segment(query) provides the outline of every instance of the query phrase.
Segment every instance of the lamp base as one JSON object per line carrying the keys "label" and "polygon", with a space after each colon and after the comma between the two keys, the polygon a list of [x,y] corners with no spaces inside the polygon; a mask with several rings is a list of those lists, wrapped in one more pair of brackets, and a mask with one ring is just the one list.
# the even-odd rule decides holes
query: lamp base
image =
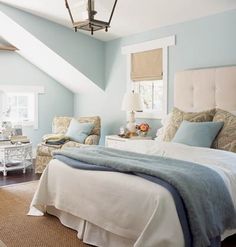
{"label": "lamp base", "polygon": [[127,126],[126,126],[129,132],[132,133],[136,133],[136,129],[135,118],[135,112],[133,111],[131,111],[129,116]]}

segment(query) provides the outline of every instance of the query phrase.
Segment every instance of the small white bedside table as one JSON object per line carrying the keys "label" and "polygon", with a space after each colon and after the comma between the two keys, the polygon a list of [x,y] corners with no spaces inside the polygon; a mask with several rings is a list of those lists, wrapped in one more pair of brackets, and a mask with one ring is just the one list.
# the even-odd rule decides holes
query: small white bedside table
{"label": "small white bedside table", "polygon": [[107,135],[105,141],[105,146],[111,148],[119,149],[122,150],[126,150],[127,148],[127,143],[131,143],[133,141],[139,141],[152,140],[152,137],[146,136],[148,137],[140,137],[126,138],[122,138],[117,135]]}
{"label": "small white bedside table", "polygon": [[26,172],[26,168],[31,165],[32,165],[32,146],[31,142],[26,144],[20,144],[4,145],[0,145],[0,172],[3,172],[3,176],[7,176],[7,171],[18,170],[22,169],[24,174]]}

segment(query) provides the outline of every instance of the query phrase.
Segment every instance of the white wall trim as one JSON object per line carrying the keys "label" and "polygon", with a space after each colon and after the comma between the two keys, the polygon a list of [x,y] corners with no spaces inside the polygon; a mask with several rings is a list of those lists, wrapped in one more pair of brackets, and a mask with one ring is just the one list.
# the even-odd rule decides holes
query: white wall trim
{"label": "white wall trim", "polygon": [[33,93],[41,94],[45,93],[45,87],[41,86],[38,86],[34,85],[36,86],[24,85],[10,85],[4,84],[6,85],[2,84],[4,85],[0,85],[0,90],[3,91],[17,93],[22,92],[26,93],[31,92],[29,93],[35,92]]}
{"label": "white wall trim", "polygon": [[154,49],[162,48],[166,47],[173,46],[176,44],[176,40],[175,35],[167,37],[158,39],[145,42],[131,45],[125,46],[122,47],[122,54],[124,54],[124,55],[133,53],[146,51]]}
{"label": "white wall trim", "polygon": [[164,96],[163,100],[164,104],[163,115],[154,111],[152,112],[137,112],[136,115],[137,118],[147,118],[160,119],[165,115],[168,113],[168,50],[169,46],[175,46],[176,42],[176,40],[175,35],[163,38],[149,41],[145,42],[122,47],[122,54],[126,55],[127,63],[126,67],[127,69],[127,90],[128,92],[132,90],[132,82],[130,78],[131,66],[131,54],[133,53],[147,51],[149,50],[162,48],[163,50],[163,76],[164,92]]}

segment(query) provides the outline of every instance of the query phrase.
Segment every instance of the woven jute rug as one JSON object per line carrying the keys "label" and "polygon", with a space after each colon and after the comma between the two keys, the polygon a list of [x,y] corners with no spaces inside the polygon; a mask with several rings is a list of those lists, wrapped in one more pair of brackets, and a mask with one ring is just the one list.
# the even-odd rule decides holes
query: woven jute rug
{"label": "woven jute rug", "polygon": [[6,246],[0,239],[0,247],[6,247]]}
{"label": "woven jute rug", "polygon": [[3,187],[0,188],[0,246],[4,243],[8,247],[73,247],[89,247],[78,239],[76,231],[70,229],[62,225],[57,218],[49,215],[42,217],[34,217],[26,215],[29,209],[29,206],[38,183],[36,180],[35,182],[31,182]]}

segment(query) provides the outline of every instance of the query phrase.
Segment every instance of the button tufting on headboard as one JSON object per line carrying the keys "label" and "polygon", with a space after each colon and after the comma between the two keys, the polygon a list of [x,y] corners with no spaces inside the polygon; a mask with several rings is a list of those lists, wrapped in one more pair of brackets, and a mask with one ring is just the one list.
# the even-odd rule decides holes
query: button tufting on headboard
{"label": "button tufting on headboard", "polygon": [[188,70],[176,73],[175,77],[174,94],[174,105],[180,109],[186,111],[202,111],[212,109],[217,107],[225,110],[232,111],[236,111],[236,66],[232,66],[230,67],[208,68],[204,69]]}

